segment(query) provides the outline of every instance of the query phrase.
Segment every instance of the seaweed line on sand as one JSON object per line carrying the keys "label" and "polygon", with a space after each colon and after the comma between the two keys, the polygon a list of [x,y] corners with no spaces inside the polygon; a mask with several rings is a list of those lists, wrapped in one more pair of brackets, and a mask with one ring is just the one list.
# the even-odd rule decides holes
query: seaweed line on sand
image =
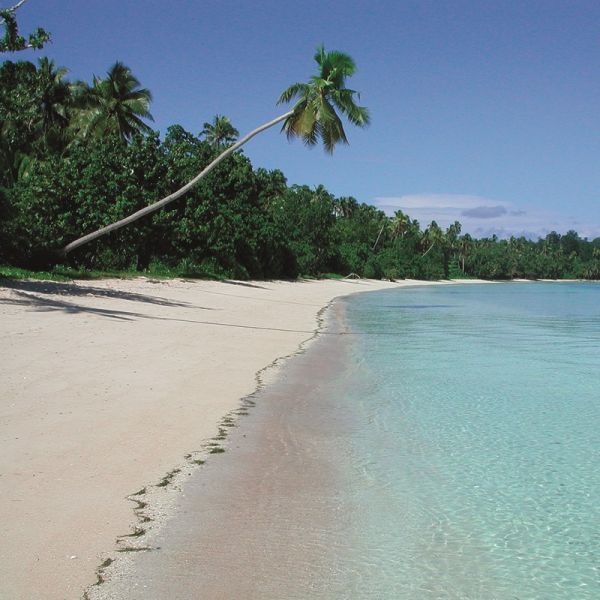
{"label": "seaweed line on sand", "polygon": [[238,407],[226,413],[219,422],[217,435],[201,443],[199,449],[184,455],[184,462],[167,472],[158,483],[147,485],[138,491],[125,497],[134,504],[133,511],[136,520],[129,533],[117,536],[115,549],[95,570],[97,581],[84,589],[82,600],[100,600],[105,597],[99,588],[123,571],[126,564],[131,563],[131,557],[140,552],[147,552],[160,549],[147,544],[147,536],[150,531],[155,532],[166,522],[169,516],[169,509],[174,503],[184,481],[198,470],[212,454],[220,454],[226,452],[226,442],[230,429],[238,426],[239,419],[249,414],[250,409],[256,405],[256,396],[269,384],[268,378],[278,373],[283,363],[295,356],[305,353],[309,345],[324,330],[326,323],[326,314],[337,299],[333,299],[316,313],[316,326],[311,335],[300,343],[295,351],[277,358],[255,373],[255,391],[240,399]]}

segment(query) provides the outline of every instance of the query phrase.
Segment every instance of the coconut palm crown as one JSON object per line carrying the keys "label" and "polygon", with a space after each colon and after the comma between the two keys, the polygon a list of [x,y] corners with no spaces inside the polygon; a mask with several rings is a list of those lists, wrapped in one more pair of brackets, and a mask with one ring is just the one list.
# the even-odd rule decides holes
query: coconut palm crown
{"label": "coconut palm crown", "polygon": [[204,139],[214,147],[219,147],[234,142],[239,136],[239,132],[231,123],[228,117],[220,115],[215,115],[212,122],[205,122],[201,134],[206,138]]}
{"label": "coconut palm crown", "polygon": [[289,138],[300,137],[308,147],[316,145],[320,138],[327,152],[332,153],[336,143],[348,143],[342,122],[335,109],[343,114],[351,124],[361,127],[368,125],[370,120],[368,109],[357,105],[353,97],[360,97],[356,91],[345,87],[345,80],[356,72],[356,66],[352,58],[347,54],[337,51],[326,52],[322,45],[313,56],[319,67],[318,74],[310,78],[309,83],[295,83],[288,87],[280,96],[277,104],[286,103],[296,99],[292,114],[285,119],[282,129]]}
{"label": "coconut palm crown", "polygon": [[68,82],[64,79],[68,71],[65,67],[57,67],[53,60],[43,57],[37,60],[39,66],[38,73],[41,90],[41,109],[42,119],[41,126],[44,132],[46,132],[53,127],[57,127],[66,128],[69,120],[68,113],[71,101],[71,91]]}
{"label": "coconut palm crown", "polygon": [[154,120],[149,110],[152,95],[150,91],[140,87],[140,82],[133,74],[130,68],[120,62],[116,62],[107,72],[107,77],[102,79],[95,76],[91,87],[84,83],[79,83],[79,102],[82,109],[78,125],[83,137],[99,137],[109,134],[117,135],[123,142],[130,141],[133,136],[138,133],[151,133],[151,129],[142,119]]}

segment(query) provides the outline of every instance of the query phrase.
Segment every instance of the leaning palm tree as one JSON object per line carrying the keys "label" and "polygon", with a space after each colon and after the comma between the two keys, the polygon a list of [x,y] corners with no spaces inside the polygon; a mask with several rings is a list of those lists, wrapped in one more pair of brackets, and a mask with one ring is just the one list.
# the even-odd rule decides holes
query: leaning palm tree
{"label": "leaning palm tree", "polygon": [[80,136],[86,138],[101,137],[107,135],[116,135],[126,144],[135,134],[144,133],[149,133],[153,130],[141,119],[154,120],[149,110],[152,95],[150,91],[140,87],[140,83],[127,66],[120,62],[116,62],[109,70],[105,79],[94,76],[92,87],[80,81],[75,87],[80,111],[75,126]]}
{"label": "leaning palm tree", "polygon": [[296,103],[290,110],[250,132],[224,151],[195,177],[179,190],[123,219],[84,236],[67,245],[61,252],[67,253],[84,244],[131,223],[167,205],[183,195],[227,157],[261,132],[283,122],[282,131],[286,132],[288,138],[300,137],[308,146],[315,145],[320,138],[327,153],[331,153],[336,143],[348,143],[341,121],[336,112],[336,108],[353,124],[364,128],[369,122],[369,114],[367,109],[356,104],[354,98],[358,93],[345,87],[346,78],[352,76],[356,70],[356,65],[350,56],[338,51],[326,52],[322,46],[317,51],[314,57],[318,65],[318,73],[310,79],[308,83],[297,83],[292,85],[281,94],[277,104],[287,103],[295,99]]}
{"label": "leaning palm tree", "polygon": [[428,249],[423,253],[422,257],[424,257],[433,249],[436,244],[441,245],[444,239],[444,233],[436,222],[437,221],[432,221],[424,233],[423,238],[423,242],[430,244]]}
{"label": "leaning palm tree", "polygon": [[226,116],[219,115],[215,115],[212,122],[204,122],[202,134],[205,138],[206,141],[216,148],[226,145],[235,141],[239,136],[239,131],[234,127]]}

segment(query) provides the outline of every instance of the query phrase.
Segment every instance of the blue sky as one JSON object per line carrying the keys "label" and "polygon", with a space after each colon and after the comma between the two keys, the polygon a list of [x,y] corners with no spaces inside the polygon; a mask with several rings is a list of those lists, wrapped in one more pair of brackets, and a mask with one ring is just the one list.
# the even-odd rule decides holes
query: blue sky
{"label": "blue sky", "polygon": [[256,166],[282,169],[290,183],[323,184],[336,195],[351,195],[362,201],[378,205],[390,213],[399,207],[425,225],[433,219],[444,226],[458,218],[469,233],[542,235],[553,229],[563,233],[572,227],[588,238],[600,236],[600,3],[574,0],[484,1],[316,1],[100,0],[29,0],[20,11],[23,31],[41,24],[53,34],[53,43],[41,52],[19,53],[22,59],[46,54],[70,69],[70,77],[90,80],[93,73],[101,76],[116,59],[125,62],[154,96],[152,111],[159,131],[177,122],[196,134],[214,114],[226,114],[243,133],[283,112],[274,102],[291,82],[304,80],[314,73],[313,55],[318,44],[350,53],[360,69],[347,85],[361,92],[361,100],[372,112],[372,125],[364,131],[348,127],[349,145],[328,156],[321,148],[307,149],[299,142],[290,143],[274,128],[250,142],[245,151]]}

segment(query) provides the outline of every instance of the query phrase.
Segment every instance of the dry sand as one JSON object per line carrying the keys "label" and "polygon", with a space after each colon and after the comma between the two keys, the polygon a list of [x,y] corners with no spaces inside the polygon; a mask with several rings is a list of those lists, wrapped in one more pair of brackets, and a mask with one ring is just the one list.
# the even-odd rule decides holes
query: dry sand
{"label": "dry sand", "polygon": [[336,297],[353,293],[419,284],[415,282],[388,283],[362,280],[285,282],[193,282],[177,280],[158,282],[142,278],[134,280],[107,280],[67,284],[33,281],[0,282],[0,539],[0,598],[15,600],[67,600],[81,598],[84,588],[95,581],[97,565],[114,551],[116,538],[131,531],[135,518],[127,496],[146,486],[158,483],[165,474],[217,433],[219,420],[256,388],[256,373],[277,358],[291,354],[317,329],[319,310]]}

